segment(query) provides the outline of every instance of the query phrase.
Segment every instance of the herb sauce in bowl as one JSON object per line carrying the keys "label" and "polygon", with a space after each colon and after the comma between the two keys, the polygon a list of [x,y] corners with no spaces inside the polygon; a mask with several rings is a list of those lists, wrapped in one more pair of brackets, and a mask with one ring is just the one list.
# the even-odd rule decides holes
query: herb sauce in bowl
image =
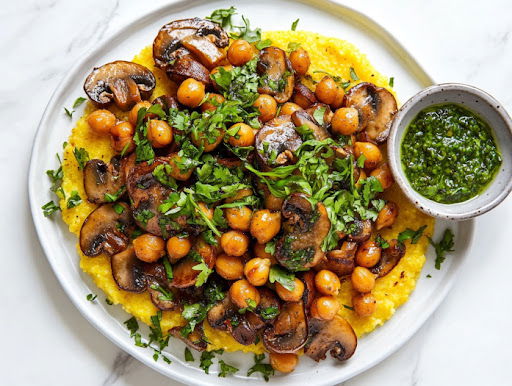
{"label": "herb sauce in bowl", "polygon": [[401,144],[401,160],[403,169],[407,178],[413,189],[425,197],[438,203],[451,204],[466,201],[480,194],[492,181],[502,162],[502,158],[489,126],[471,111],[459,105],[452,103],[431,106],[420,111],[407,128]]}

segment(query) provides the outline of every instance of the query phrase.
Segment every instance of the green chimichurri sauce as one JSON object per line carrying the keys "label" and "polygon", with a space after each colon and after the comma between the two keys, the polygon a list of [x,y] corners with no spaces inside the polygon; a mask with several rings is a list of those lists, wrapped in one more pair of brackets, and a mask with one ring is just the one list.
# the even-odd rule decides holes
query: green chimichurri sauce
{"label": "green chimichurri sauce", "polygon": [[433,106],[423,110],[416,116],[407,129],[401,145],[401,159],[404,171],[413,188],[423,196],[439,203],[456,203],[468,200],[479,194],[492,180],[501,164],[502,160],[489,126],[473,113],[465,108],[455,104],[444,104]]}

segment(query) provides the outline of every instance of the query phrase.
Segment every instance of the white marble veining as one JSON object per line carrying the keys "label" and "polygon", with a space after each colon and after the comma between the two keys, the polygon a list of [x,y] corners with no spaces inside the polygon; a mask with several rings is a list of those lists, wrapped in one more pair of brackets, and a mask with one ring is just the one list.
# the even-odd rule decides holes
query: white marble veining
{"label": "white marble veining", "polygon": [[[51,94],[69,67],[104,37],[139,15],[163,4],[164,0],[150,2],[102,0],[75,1],[53,0],[25,0],[10,2],[3,0],[0,6],[0,72],[3,76],[0,85],[0,144],[0,160],[2,219],[0,226],[3,266],[0,284],[2,342],[0,352],[0,385],[172,385],[176,383],[151,370],[121,351],[97,331],[77,312],[56,281],[37,240],[28,208],[26,178],[32,141],[40,117]],[[512,196],[498,208],[478,219],[476,229],[477,239],[470,259],[462,270],[455,286],[444,302],[417,334],[396,353],[372,369],[345,383],[346,386],[378,385],[511,385],[508,365],[512,355],[511,302],[509,296],[512,255],[508,242],[512,232]],[[387,1],[360,0],[353,4],[389,29],[416,57],[438,82],[455,81],[466,82],[488,90],[512,112],[512,94],[509,89],[512,72],[512,16],[509,0],[465,1],[442,0],[422,1],[401,0]]]}

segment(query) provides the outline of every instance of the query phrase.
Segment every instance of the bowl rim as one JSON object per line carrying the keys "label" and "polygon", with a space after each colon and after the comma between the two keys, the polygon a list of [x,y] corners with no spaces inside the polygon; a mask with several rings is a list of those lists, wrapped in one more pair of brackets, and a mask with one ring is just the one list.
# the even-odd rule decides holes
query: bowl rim
{"label": "bowl rim", "polygon": [[[440,83],[425,88],[406,101],[398,111],[392,121],[389,136],[387,142],[387,149],[389,162],[393,177],[409,200],[421,211],[432,216],[449,220],[461,221],[470,219],[481,215],[493,209],[505,199],[512,190],[512,178],[510,178],[496,194],[491,195],[482,207],[472,210],[464,210],[464,204],[472,199],[457,204],[461,210],[456,213],[447,213],[429,206],[430,202],[437,206],[453,208],[452,204],[438,203],[423,196],[412,188],[406,177],[401,165],[400,154],[400,146],[405,130],[399,135],[398,130],[404,126],[404,116],[418,103],[425,97],[432,94],[439,94],[448,91],[455,91],[476,96],[488,103],[503,121],[512,136],[512,120],[500,102],[488,93],[477,87],[461,83]],[[448,101],[444,102],[427,104],[427,107],[445,103],[457,103]],[[500,170],[485,190],[495,183],[497,175],[503,172]],[[496,135],[494,135],[498,148],[503,149]],[[475,113],[485,118],[481,113]]]}

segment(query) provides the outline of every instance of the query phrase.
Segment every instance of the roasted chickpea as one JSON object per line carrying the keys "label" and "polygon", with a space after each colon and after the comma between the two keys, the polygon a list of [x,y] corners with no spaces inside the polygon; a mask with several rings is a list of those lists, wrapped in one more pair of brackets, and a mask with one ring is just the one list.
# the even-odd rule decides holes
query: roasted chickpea
{"label": "roasted chickpea", "polygon": [[253,129],[248,125],[244,123],[236,123],[230,127],[230,130],[238,130],[235,135],[229,137],[229,142],[232,146],[239,147],[243,147],[252,146],[255,141],[255,137]]}
{"label": "roasted chickpea", "polygon": [[355,311],[359,316],[363,317],[367,317],[373,314],[375,311],[377,303],[375,297],[370,293],[359,293],[361,294],[354,295],[352,299],[352,305]]}
{"label": "roasted chickpea", "polygon": [[388,201],[379,213],[375,222],[376,230],[379,230],[393,225],[398,215],[399,211],[398,205],[391,201]]}
{"label": "roasted chickpea", "polygon": [[225,134],[223,129],[218,129],[218,136],[214,138],[208,137],[202,132],[197,135],[197,138],[195,135],[191,135],[191,139],[194,144],[198,147],[202,146],[205,152],[210,152],[217,148],[223,140]]}
{"label": "roasted chickpea", "polygon": [[173,136],[173,132],[171,126],[166,122],[162,120],[150,120],[147,129],[147,135],[148,139],[153,147],[158,148],[164,147],[168,145],[172,142]]}
{"label": "roasted chickpea", "polygon": [[300,279],[296,278],[294,280],[294,286],[293,290],[289,290],[282,286],[280,283],[276,282],[275,289],[278,295],[282,300],[287,301],[293,302],[298,301],[301,299],[304,292],[304,283]]}
{"label": "roasted chickpea", "polygon": [[354,153],[357,160],[363,154],[365,157],[364,165],[365,169],[372,169],[376,167],[382,160],[382,154],[379,148],[375,144],[368,142],[355,142],[354,147]]}
{"label": "roasted chickpea", "polygon": [[224,212],[228,225],[233,229],[244,231],[249,231],[252,214],[252,210],[249,207],[245,206],[240,206],[242,207],[226,208]]}
{"label": "roasted chickpea", "polygon": [[112,127],[110,131],[111,135],[111,145],[117,153],[126,152],[130,152],[136,147],[133,140],[134,128],[129,122],[123,121]]}
{"label": "roasted chickpea", "polygon": [[302,110],[302,107],[295,103],[291,102],[287,102],[282,105],[280,112],[281,115],[291,115],[296,111]]}
{"label": "roasted chickpea", "polygon": [[340,281],[337,275],[331,271],[323,269],[317,272],[315,276],[315,285],[317,289],[321,294],[328,295],[338,295],[341,285]]}
{"label": "roasted chickpea", "polygon": [[90,127],[96,134],[103,135],[109,134],[110,130],[114,127],[116,122],[116,118],[114,114],[108,110],[104,109],[99,109],[101,110],[96,110],[91,113],[87,118],[87,122]]}
{"label": "roasted chickpea", "polygon": [[220,241],[220,245],[226,254],[234,256],[241,256],[247,251],[249,244],[249,238],[243,233],[239,231],[233,230],[222,234]]}
{"label": "roasted chickpea", "polygon": [[260,295],[258,290],[245,279],[242,279],[237,281],[232,284],[229,290],[229,295],[231,299],[236,306],[240,308],[245,308],[249,306],[247,300],[252,300],[257,306],[260,301]]}
{"label": "roasted chickpea", "polygon": [[238,191],[231,197],[224,199],[225,203],[231,203],[242,199],[249,196],[253,195],[253,191],[249,188],[245,188]]}
{"label": "roasted chickpea", "polygon": [[315,298],[312,303],[311,308],[311,314],[314,318],[326,320],[332,320],[338,312],[340,308],[339,302],[337,300],[334,296],[320,296],[322,297]]}
{"label": "roasted chickpea", "polygon": [[214,215],[214,210],[213,208],[209,208],[206,204],[202,202],[198,202],[198,206],[200,211],[210,220],[212,220]]}
{"label": "roasted chickpea", "polygon": [[271,261],[273,260],[273,256],[265,250],[266,248],[266,244],[254,243],[253,250],[253,254],[255,257],[262,258],[270,259]]}
{"label": "roasted chickpea", "polygon": [[167,252],[171,262],[175,262],[184,257],[190,252],[191,247],[191,243],[188,238],[184,237],[173,236],[167,240],[166,246]]}
{"label": "roasted chickpea", "polygon": [[375,266],[379,261],[381,257],[381,247],[377,245],[377,243],[371,240],[367,240],[360,245],[357,251],[356,256],[356,261],[357,265],[368,268]]}
{"label": "roasted chickpea", "polygon": [[297,74],[301,75],[305,75],[309,68],[311,62],[307,51],[300,47],[290,53],[289,58],[293,69]]}
{"label": "roasted chickpea", "polygon": [[331,130],[335,133],[341,135],[350,135],[356,132],[358,128],[359,122],[358,111],[354,108],[338,108],[335,112],[331,122]]}
{"label": "roasted chickpea", "polygon": [[186,106],[193,108],[197,107],[201,102],[205,96],[205,85],[202,83],[192,78],[188,78],[180,84],[177,93],[177,98],[180,103]]}
{"label": "roasted chickpea", "polygon": [[293,371],[298,363],[298,355],[294,353],[269,353],[269,360],[270,364],[274,370],[284,373],[289,373]]}
{"label": "roasted chickpea", "polygon": [[316,85],[315,94],[317,98],[320,102],[330,105],[333,104],[336,100],[338,93],[339,88],[335,81],[329,76],[326,76]]}
{"label": "roasted chickpea", "polygon": [[265,208],[274,211],[280,211],[282,207],[284,200],[284,198],[280,198],[275,196],[270,193],[264,195],[264,204]]}
{"label": "roasted chickpea", "polygon": [[338,86],[338,89],[335,98],[333,102],[330,106],[334,109],[338,109],[339,108],[343,105],[345,94],[345,92],[343,88]]}
{"label": "roasted chickpea", "polygon": [[201,104],[200,108],[202,112],[209,111],[215,111],[219,105],[225,101],[225,99],[222,95],[214,93],[210,93],[208,96],[207,100],[203,103]]}
{"label": "roasted chickpea", "polygon": [[370,292],[375,286],[375,277],[373,273],[366,268],[358,266],[353,270],[351,277],[351,281],[354,288],[356,290],[359,292],[364,293]]}
{"label": "roasted chickpea", "polygon": [[147,233],[137,237],[133,241],[133,245],[136,256],[141,260],[148,263],[152,263],[155,262],[162,257],[165,253],[165,241],[160,237]]}
{"label": "roasted chickpea", "polygon": [[377,178],[381,184],[383,189],[385,190],[389,188],[393,185],[394,181],[393,177],[388,164],[385,162],[375,168],[370,174],[370,176]]}
{"label": "roasted chickpea", "polygon": [[277,110],[277,103],[275,99],[271,96],[266,94],[261,94],[252,105],[257,108],[260,113],[259,118],[261,122],[266,122],[272,119],[276,116]]}
{"label": "roasted chickpea", "polygon": [[232,65],[237,66],[242,66],[248,62],[256,55],[256,51],[255,47],[245,40],[239,39],[241,40],[235,40],[231,45],[228,50],[227,55],[228,60]]}
{"label": "roasted chickpea", "polygon": [[130,111],[128,115],[128,121],[135,127],[137,123],[139,109],[144,108],[148,109],[153,105],[148,101],[141,101],[134,105],[134,106]]}
{"label": "roasted chickpea", "polygon": [[182,181],[187,181],[191,176],[195,168],[188,166],[182,164],[183,161],[181,156],[177,153],[171,153],[169,156],[169,164],[171,168],[170,176],[177,180]]}
{"label": "roasted chickpea", "polygon": [[214,68],[210,73],[211,77],[212,76],[219,72],[221,68],[225,70],[226,71],[230,71],[234,68],[233,67],[232,65],[222,65],[224,66],[219,66]]}
{"label": "roasted chickpea", "polygon": [[268,259],[257,258],[253,258],[246,263],[244,268],[244,272],[245,276],[250,283],[255,286],[260,286],[264,285],[267,281],[270,273],[271,261]]}
{"label": "roasted chickpea", "polygon": [[220,254],[216,259],[215,266],[216,272],[222,277],[227,280],[237,280],[243,277],[244,270],[244,266],[242,261],[240,257],[225,255],[227,254]]}
{"label": "roasted chickpea", "polygon": [[113,127],[111,128],[110,133],[112,136],[119,137],[128,137],[133,136],[134,132],[134,127],[129,122],[125,121],[121,121]]}
{"label": "roasted chickpea", "polygon": [[251,221],[250,232],[253,237],[257,239],[258,243],[264,244],[271,240],[279,231],[281,227],[281,212],[272,212],[267,209],[263,209],[255,212]]}

